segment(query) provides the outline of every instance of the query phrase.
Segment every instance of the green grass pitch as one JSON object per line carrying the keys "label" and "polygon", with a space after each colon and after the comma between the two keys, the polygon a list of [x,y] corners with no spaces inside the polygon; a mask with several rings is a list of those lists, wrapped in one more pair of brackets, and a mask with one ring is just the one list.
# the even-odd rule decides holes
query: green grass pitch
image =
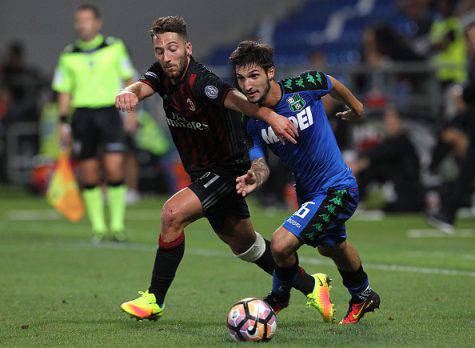
{"label": "green grass pitch", "polygon": [[[15,189],[0,188],[0,346],[62,345],[85,346],[236,346],[227,333],[226,322],[227,309],[237,300],[252,296],[263,297],[271,287],[271,278],[255,266],[236,259],[227,248],[212,232],[206,220],[199,221],[187,229],[185,256],[167,298],[164,316],[157,322],[136,322],[119,310],[120,303],[136,297],[136,291],[145,289],[149,283],[159,225],[160,209],[164,199],[148,198],[128,210],[127,223],[130,242],[123,245],[108,244],[98,247],[90,245],[87,222],[72,224],[58,217],[42,198],[33,198]],[[299,293],[294,291],[290,307],[279,314],[277,332],[270,345],[288,346],[454,346],[473,346],[475,323],[475,220],[460,220],[459,230],[454,236],[446,237],[429,230],[420,215],[399,215],[369,221],[357,216],[348,223],[349,239],[359,251],[373,287],[380,293],[382,300],[381,309],[366,316],[360,324],[348,327],[324,323],[314,310],[305,307],[305,298]],[[302,263],[309,272],[326,272],[333,278],[333,297],[338,321],[346,311],[349,297],[334,266],[309,247],[303,247],[300,252]],[[285,212],[266,212],[252,204],[251,209],[255,228],[268,238],[286,216]]]}

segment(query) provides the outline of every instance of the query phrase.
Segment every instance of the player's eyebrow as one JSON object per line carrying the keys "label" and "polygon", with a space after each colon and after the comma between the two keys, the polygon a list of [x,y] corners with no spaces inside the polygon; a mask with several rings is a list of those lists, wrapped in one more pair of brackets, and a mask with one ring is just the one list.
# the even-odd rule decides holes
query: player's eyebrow
{"label": "player's eyebrow", "polygon": [[259,71],[256,67],[256,69],[254,69],[244,74],[243,76],[243,74],[236,73],[236,75],[238,78],[243,77],[244,77],[245,74],[246,75],[248,76],[254,73],[259,73]]}
{"label": "player's eyebrow", "polygon": [[178,44],[178,42],[176,41],[171,41],[167,43],[163,46],[155,46],[154,48],[155,50],[160,49],[164,49],[164,47],[167,47],[173,44]]}

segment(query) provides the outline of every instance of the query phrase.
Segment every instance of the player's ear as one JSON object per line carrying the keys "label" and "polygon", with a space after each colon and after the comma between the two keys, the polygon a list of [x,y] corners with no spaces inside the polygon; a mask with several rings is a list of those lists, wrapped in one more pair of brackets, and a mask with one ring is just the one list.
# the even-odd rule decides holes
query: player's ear
{"label": "player's ear", "polygon": [[275,67],[270,67],[267,71],[267,75],[268,79],[273,80],[275,76]]}
{"label": "player's ear", "polygon": [[187,56],[191,56],[192,54],[192,46],[191,42],[188,41],[186,44],[186,48]]}

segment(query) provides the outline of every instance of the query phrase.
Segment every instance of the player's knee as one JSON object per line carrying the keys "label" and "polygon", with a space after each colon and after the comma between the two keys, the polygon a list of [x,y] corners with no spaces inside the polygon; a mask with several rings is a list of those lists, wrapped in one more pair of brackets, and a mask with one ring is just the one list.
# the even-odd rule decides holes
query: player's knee
{"label": "player's knee", "polygon": [[181,216],[180,212],[178,208],[172,204],[165,203],[162,210],[161,217],[161,221],[162,229],[161,234],[168,239],[168,236],[171,235],[180,234],[183,229],[183,220]]}
{"label": "player's knee", "polygon": [[288,259],[291,255],[293,251],[291,249],[284,240],[276,238],[272,238],[271,244],[271,248],[272,254],[277,264],[279,264]]}
{"label": "player's knee", "polygon": [[164,206],[161,216],[161,226],[162,224],[161,231],[159,237],[159,245],[162,243],[169,243],[173,242],[179,238],[183,234],[183,230],[180,226],[177,210],[170,207]]}
{"label": "player's knee", "polygon": [[318,248],[319,253],[323,256],[330,257],[334,257],[338,255],[343,251],[346,246],[346,242],[341,242],[343,243],[337,243],[332,245],[326,244],[319,245]]}
{"label": "player's knee", "polygon": [[335,246],[325,245],[319,245],[318,248],[318,252],[323,256],[327,257],[331,257],[335,255],[336,253]]}
{"label": "player's knee", "polygon": [[236,240],[228,240],[224,242],[231,248],[231,249],[235,255],[246,255],[248,251],[252,249],[253,247],[254,243],[245,243],[238,239]]}

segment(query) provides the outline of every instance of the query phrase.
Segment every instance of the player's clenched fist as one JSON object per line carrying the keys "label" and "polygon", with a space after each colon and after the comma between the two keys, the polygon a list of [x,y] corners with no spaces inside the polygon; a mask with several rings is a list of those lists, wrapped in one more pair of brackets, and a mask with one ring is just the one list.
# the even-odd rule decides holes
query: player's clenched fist
{"label": "player's clenched fist", "polygon": [[236,189],[238,194],[243,196],[244,197],[256,189],[257,185],[256,175],[255,177],[254,171],[250,170],[245,174],[245,175],[237,177],[236,180]]}
{"label": "player's clenched fist", "polygon": [[128,91],[121,91],[116,97],[115,104],[116,108],[123,112],[130,112],[134,111],[137,104],[138,104],[139,100],[136,94],[132,92]]}

